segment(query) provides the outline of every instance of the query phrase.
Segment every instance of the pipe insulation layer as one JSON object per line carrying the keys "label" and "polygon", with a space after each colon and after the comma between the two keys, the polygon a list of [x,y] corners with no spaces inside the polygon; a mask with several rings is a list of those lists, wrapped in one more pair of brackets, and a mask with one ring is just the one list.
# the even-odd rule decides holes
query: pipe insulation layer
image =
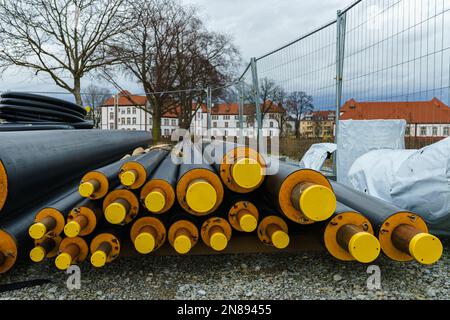
{"label": "pipe insulation layer", "polygon": [[76,175],[119,159],[125,154],[138,147],[145,147],[151,143],[151,134],[147,132],[86,130],[58,130],[54,131],[12,132],[0,132],[0,189],[0,215],[4,215],[12,210],[38,199],[45,193],[55,189],[63,185]]}
{"label": "pipe insulation layer", "polygon": [[437,262],[442,255],[443,249],[441,241],[436,237],[428,233],[428,228],[424,220],[417,214],[400,208],[388,202],[368,195],[348,187],[336,182],[331,182],[338,201],[350,207],[359,212],[369,219],[375,230],[375,234],[379,239],[382,251],[391,259],[399,261],[409,261],[414,259],[420,263],[425,264],[431,264]]}

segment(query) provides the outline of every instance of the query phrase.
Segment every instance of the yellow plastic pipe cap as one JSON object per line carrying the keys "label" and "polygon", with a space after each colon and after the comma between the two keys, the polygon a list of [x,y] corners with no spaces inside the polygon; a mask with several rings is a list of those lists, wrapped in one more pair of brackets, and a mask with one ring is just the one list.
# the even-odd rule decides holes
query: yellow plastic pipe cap
{"label": "yellow plastic pipe cap", "polygon": [[95,188],[93,184],[89,182],[83,182],[85,183],[81,183],[78,190],[80,195],[85,198],[88,198],[94,194],[95,190]]}
{"label": "yellow plastic pipe cap", "polygon": [[112,224],[120,224],[126,219],[127,211],[124,205],[123,204],[114,202],[107,207],[105,211],[105,217],[108,222]]}
{"label": "yellow plastic pipe cap", "polygon": [[185,254],[189,252],[190,251],[192,247],[192,243],[190,238],[188,236],[183,235],[176,237],[176,239],[174,241],[174,248],[178,254]]}
{"label": "yellow plastic pipe cap", "polygon": [[212,248],[217,251],[222,251],[227,247],[228,241],[228,240],[225,234],[221,232],[215,232],[210,238],[210,242],[211,248]]}
{"label": "yellow plastic pipe cap", "polygon": [[128,187],[133,185],[136,181],[137,179],[137,177],[135,173],[131,171],[124,171],[120,176],[120,180],[123,185],[128,186]]}
{"label": "yellow plastic pipe cap", "polygon": [[161,212],[164,208],[166,204],[166,200],[164,196],[161,192],[155,191],[153,191],[148,194],[145,199],[145,205],[148,210],[153,213],[157,213]]}
{"label": "yellow plastic pipe cap", "polygon": [[41,262],[45,259],[46,255],[46,252],[44,248],[40,246],[37,246],[30,251],[30,258],[33,262],[37,263]]}
{"label": "yellow plastic pipe cap", "polygon": [[240,187],[248,189],[256,187],[260,184],[263,179],[263,169],[259,162],[254,159],[248,158],[243,158],[236,161],[232,168],[232,175],[233,179]]}
{"label": "yellow plastic pipe cap", "polygon": [[80,224],[75,221],[70,221],[69,224],[68,222],[64,228],[64,232],[67,237],[72,238],[77,237],[79,234],[81,230],[81,228]]}
{"label": "yellow plastic pipe cap", "polygon": [[316,221],[324,221],[332,216],[336,209],[337,201],[335,196],[333,192],[328,188],[324,186],[318,185],[314,185],[304,190],[301,195],[299,201],[299,205],[301,210],[306,217],[311,220]]}
{"label": "yellow plastic pipe cap", "polygon": [[438,261],[441,257],[443,253],[443,246],[440,240],[436,237],[430,234],[426,233],[420,233],[415,236],[411,239],[409,246],[409,250],[412,257],[417,261],[422,264],[432,264]]}
{"label": "yellow plastic pipe cap", "polygon": [[105,266],[106,265],[107,257],[106,253],[102,251],[98,250],[100,251],[95,251],[92,255],[90,260],[92,265],[97,268],[100,268]]}
{"label": "yellow plastic pipe cap", "polygon": [[359,232],[352,236],[349,242],[348,247],[349,253],[359,262],[364,263],[368,263],[372,262],[377,259],[380,253],[380,244],[377,238],[371,234],[367,232]]}
{"label": "yellow plastic pipe cap", "polygon": [[140,234],[135,238],[134,245],[137,251],[142,254],[148,254],[152,252],[155,249],[156,243],[154,236],[149,233],[145,232]]}
{"label": "yellow plastic pipe cap", "polygon": [[38,240],[42,238],[47,233],[47,229],[45,225],[43,223],[39,223],[38,221],[38,223],[34,223],[29,229],[29,234],[32,239]]}
{"label": "yellow plastic pipe cap", "polygon": [[72,258],[70,254],[66,253],[61,253],[60,256],[59,254],[55,260],[55,263],[56,267],[60,270],[66,270],[71,266],[72,262]]}
{"label": "yellow plastic pipe cap", "polygon": [[273,233],[271,237],[272,243],[277,249],[285,249],[289,244],[290,240],[289,236],[286,232],[279,230]]}
{"label": "yellow plastic pipe cap", "polygon": [[255,230],[256,230],[258,222],[256,218],[253,215],[249,214],[244,214],[239,220],[239,224],[242,230],[246,232],[252,232]]}
{"label": "yellow plastic pipe cap", "polygon": [[213,186],[209,183],[205,181],[199,181],[191,184],[188,188],[186,194],[186,201],[189,207],[196,212],[201,213],[205,213],[211,210],[216,205],[217,199],[217,193]]}

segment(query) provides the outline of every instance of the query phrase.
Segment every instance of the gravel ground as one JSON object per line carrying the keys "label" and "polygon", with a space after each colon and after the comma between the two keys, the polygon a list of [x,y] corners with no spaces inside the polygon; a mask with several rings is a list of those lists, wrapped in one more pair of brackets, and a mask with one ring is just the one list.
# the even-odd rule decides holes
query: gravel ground
{"label": "gravel ground", "polygon": [[4,284],[31,279],[50,279],[52,283],[0,294],[0,299],[185,299],[370,299],[450,299],[450,241],[444,244],[444,256],[437,264],[430,266],[423,266],[416,263],[397,263],[382,257],[375,263],[381,268],[381,290],[368,290],[366,284],[368,276],[367,266],[355,263],[343,263],[335,260],[324,252],[314,252],[294,254],[274,254],[168,257],[145,256],[145,257],[121,259],[101,270],[93,270],[87,263],[82,266],[81,289],[69,291],[66,287],[67,275],[63,272],[56,272],[52,260],[40,265],[20,265],[11,273],[0,276],[0,284]]}

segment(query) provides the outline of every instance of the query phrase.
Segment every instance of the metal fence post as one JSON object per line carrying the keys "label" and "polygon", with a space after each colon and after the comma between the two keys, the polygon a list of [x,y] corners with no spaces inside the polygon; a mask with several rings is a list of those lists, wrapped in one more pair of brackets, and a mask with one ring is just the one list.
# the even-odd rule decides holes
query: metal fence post
{"label": "metal fence post", "polygon": [[118,120],[119,98],[119,94],[116,94],[114,98],[115,101],[114,106],[115,120],[114,118],[115,122],[115,130],[118,130]]}
{"label": "metal fence post", "polygon": [[253,91],[255,103],[256,116],[257,124],[257,132],[258,142],[261,135],[260,133],[262,129],[262,121],[261,116],[260,101],[260,96],[259,85],[257,67],[257,62],[255,58],[252,58],[251,61],[252,80],[253,84]]}
{"label": "metal fence post", "polygon": [[[338,138],[340,115],[340,111],[342,100],[342,93],[343,75],[344,65],[345,45],[346,23],[346,12],[343,13],[339,10],[337,13],[337,24],[336,26],[337,30],[336,53],[336,100],[335,131],[335,143],[338,144]],[[333,173],[337,178],[337,166],[338,150],[336,150],[335,155],[333,162]]]}
{"label": "metal fence post", "polygon": [[244,103],[244,84],[241,80],[238,85],[238,93],[239,113],[239,136],[242,141],[243,135],[243,129]]}
{"label": "metal fence post", "polygon": [[212,121],[211,113],[212,107],[212,92],[211,87],[208,87],[207,90],[207,132],[209,135],[209,130],[211,129]]}

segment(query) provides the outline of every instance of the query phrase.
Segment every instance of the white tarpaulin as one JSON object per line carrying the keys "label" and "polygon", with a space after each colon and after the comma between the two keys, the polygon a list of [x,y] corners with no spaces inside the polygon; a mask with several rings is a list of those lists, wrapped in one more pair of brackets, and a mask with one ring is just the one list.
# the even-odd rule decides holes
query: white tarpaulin
{"label": "white tarpaulin", "polygon": [[351,167],[356,159],[370,151],[381,149],[404,149],[404,136],[406,125],[406,120],[345,120],[339,122],[337,153],[337,181],[348,186],[353,186],[348,179],[348,174]]}
{"label": "white tarpaulin", "polygon": [[450,236],[450,137],[439,142],[419,150],[381,150],[369,152],[356,160],[349,172],[349,180],[354,188],[394,203],[398,206],[418,213],[426,220],[432,232],[438,235]]}
{"label": "white tarpaulin", "polygon": [[336,150],[336,144],[332,143],[321,143],[317,144],[313,144],[303,157],[299,165],[304,168],[314,169],[312,170],[320,171],[325,161],[330,153],[334,153]]}

